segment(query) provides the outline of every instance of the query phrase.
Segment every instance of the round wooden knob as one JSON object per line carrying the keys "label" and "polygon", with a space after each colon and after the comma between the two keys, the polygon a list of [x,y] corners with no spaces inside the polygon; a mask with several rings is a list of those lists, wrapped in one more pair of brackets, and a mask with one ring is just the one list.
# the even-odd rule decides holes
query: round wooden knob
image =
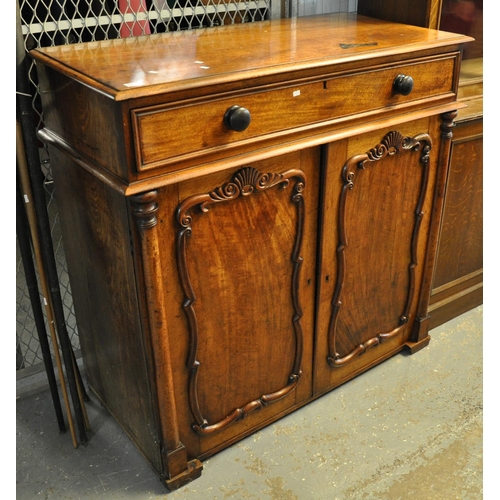
{"label": "round wooden knob", "polygon": [[393,85],[393,89],[395,93],[406,96],[412,92],[414,84],[413,77],[401,74],[394,79]]}
{"label": "round wooden knob", "polygon": [[246,108],[235,105],[227,110],[224,116],[224,123],[229,129],[240,132],[245,130],[249,126],[251,121],[251,117],[250,113]]}

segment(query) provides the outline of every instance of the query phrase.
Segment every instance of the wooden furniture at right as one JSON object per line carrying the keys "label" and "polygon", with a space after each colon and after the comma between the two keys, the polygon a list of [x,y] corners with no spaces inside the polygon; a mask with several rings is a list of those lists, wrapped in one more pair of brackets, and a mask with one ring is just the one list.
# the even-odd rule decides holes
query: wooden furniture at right
{"label": "wooden furniture at right", "polygon": [[482,195],[483,173],[483,11],[482,0],[428,0],[421,2],[410,0],[358,0],[358,14],[429,28],[471,35],[476,40],[464,49],[464,58],[461,69],[458,100],[467,103],[467,108],[460,110],[454,129],[447,184],[447,189],[435,270],[429,305],[430,328],[434,328],[483,303],[483,199]]}
{"label": "wooden furniture at right", "polygon": [[430,328],[434,328],[483,303],[483,113],[482,78],[482,59],[470,59],[463,62],[458,98],[469,106],[459,111],[453,135],[444,211],[441,227],[437,259],[429,308],[429,313],[431,317]]}

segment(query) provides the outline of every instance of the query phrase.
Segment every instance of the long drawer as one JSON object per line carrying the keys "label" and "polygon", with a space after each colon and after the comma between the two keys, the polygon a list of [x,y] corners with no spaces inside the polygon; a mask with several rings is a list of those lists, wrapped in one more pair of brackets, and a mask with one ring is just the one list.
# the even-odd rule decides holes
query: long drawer
{"label": "long drawer", "polygon": [[[443,57],[422,59],[399,65],[378,66],[372,70],[337,74],[315,81],[271,89],[256,89],[251,92],[228,97],[185,101],[136,109],[132,113],[136,151],[137,169],[141,171],[172,165],[172,170],[176,169],[174,163],[187,158],[208,157],[217,151],[235,148],[251,141],[255,149],[257,142],[275,136],[284,140],[290,139],[294,132],[305,127],[320,127],[326,124],[352,118],[362,113],[367,116],[385,109],[392,110],[399,105],[412,105],[430,99],[440,100],[454,97],[457,55]],[[406,95],[396,92],[395,81],[401,75],[412,78],[414,84],[411,92]],[[229,115],[233,110],[238,110],[249,124],[242,131],[232,130]]]}

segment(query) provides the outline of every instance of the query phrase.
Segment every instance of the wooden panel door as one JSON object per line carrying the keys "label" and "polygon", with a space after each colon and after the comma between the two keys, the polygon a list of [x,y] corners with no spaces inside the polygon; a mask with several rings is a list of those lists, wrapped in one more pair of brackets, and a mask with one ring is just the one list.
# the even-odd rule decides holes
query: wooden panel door
{"label": "wooden panel door", "polygon": [[[382,130],[329,145],[325,160],[321,255],[321,272],[319,278],[319,297],[315,391],[321,392],[338,385],[400,350],[412,337],[412,330],[425,318],[426,304],[424,283],[432,270],[426,257],[433,209],[439,208],[433,201],[439,153],[439,131],[436,118],[401,125],[391,130]],[[426,338],[426,332],[421,332],[419,341]],[[441,170],[440,183],[445,181]]]}
{"label": "wooden panel door", "polygon": [[311,396],[314,305],[319,148],[297,152],[191,180],[160,190],[158,198],[162,261],[175,397],[179,414],[180,438],[192,456],[207,456],[227,443],[269,422]]}

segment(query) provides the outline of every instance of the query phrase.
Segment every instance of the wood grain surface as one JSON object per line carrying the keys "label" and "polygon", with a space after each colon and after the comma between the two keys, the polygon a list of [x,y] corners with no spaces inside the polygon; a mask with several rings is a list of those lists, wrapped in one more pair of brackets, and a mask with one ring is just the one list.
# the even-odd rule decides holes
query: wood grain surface
{"label": "wood grain surface", "polygon": [[298,18],[292,21],[284,19],[132,38],[35,49],[31,54],[38,61],[110,95],[116,100],[214,84],[243,81],[257,77],[284,75],[288,72],[321,67],[334,63],[338,64],[389,55],[400,55],[424,48],[428,49],[464,43],[465,36],[378,20],[354,14],[330,14]]}

